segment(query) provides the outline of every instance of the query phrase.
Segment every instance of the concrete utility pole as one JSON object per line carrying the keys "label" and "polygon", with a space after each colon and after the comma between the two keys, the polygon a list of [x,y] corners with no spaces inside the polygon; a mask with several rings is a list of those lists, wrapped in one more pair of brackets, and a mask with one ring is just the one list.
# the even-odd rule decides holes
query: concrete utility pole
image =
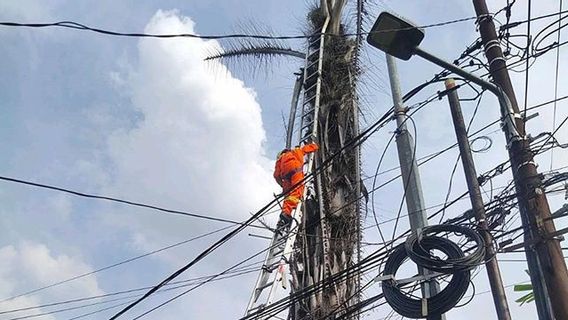
{"label": "concrete utility pole", "polygon": [[510,160],[515,183],[520,212],[525,231],[525,246],[532,284],[535,289],[535,297],[538,302],[539,317],[543,319],[545,310],[546,306],[546,299],[545,290],[547,290],[554,315],[557,320],[568,319],[568,273],[560,245],[560,238],[550,236],[556,231],[546,196],[542,187],[542,182],[537,170],[530,147],[530,141],[526,138],[524,120],[520,115],[518,105],[511,82],[492,18],[488,10],[485,0],[473,0],[474,7],[478,18],[479,29],[488,61],[491,75],[496,84],[503,90],[510,100],[515,116],[516,129],[521,138],[508,141]]}
{"label": "concrete utility pole", "polygon": [[[396,118],[397,126],[396,140],[399,160],[404,187],[406,191],[405,198],[412,232],[416,233],[423,228],[428,225],[418,167],[414,151],[415,147],[413,139],[408,131],[406,122],[408,118],[406,114],[406,110],[403,104],[395,58],[386,53],[387,64],[394,107],[394,113]],[[434,280],[422,283],[421,287],[422,291],[422,296],[426,298],[436,295],[439,290],[439,284]],[[446,320],[444,315],[428,316],[428,320]],[[419,273],[422,275],[429,274],[428,270],[419,267]]]}
{"label": "concrete utility pole", "polygon": [[478,225],[478,229],[481,233],[485,241],[486,268],[497,314],[499,320],[510,320],[511,318],[500,271],[497,260],[495,257],[496,253],[493,244],[493,239],[491,234],[488,229],[484,204],[482,198],[467,132],[454,80],[449,78],[445,83],[448,94],[448,98],[453,122],[459,148],[463,167],[473,211]]}

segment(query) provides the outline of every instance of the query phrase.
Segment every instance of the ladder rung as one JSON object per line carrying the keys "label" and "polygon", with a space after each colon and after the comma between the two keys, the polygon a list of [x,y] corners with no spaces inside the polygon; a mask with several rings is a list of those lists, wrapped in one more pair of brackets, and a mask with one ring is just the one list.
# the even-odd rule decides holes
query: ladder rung
{"label": "ladder rung", "polygon": [[305,92],[308,92],[317,87],[317,80],[316,83],[315,83],[311,86],[309,88],[305,89]]}
{"label": "ladder rung", "polygon": [[314,61],[309,63],[305,69],[306,70],[307,70],[315,65],[319,63],[319,59],[318,59]]}
{"label": "ladder rung", "polygon": [[309,42],[309,45],[310,47],[315,44],[319,42],[321,42],[321,36],[319,36],[316,40],[312,41]]}
{"label": "ladder rung", "polygon": [[304,101],[303,105],[304,104],[305,105],[312,102],[315,98],[316,98],[317,94],[313,94],[315,95],[309,96],[307,99],[305,96]]}
{"label": "ladder rung", "polygon": [[278,248],[279,250],[275,252],[271,255],[272,258],[278,256],[282,254],[284,250],[284,248]]}
{"label": "ladder rung", "polygon": [[310,74],[308,74],[308,75],[305,79],[305,83],[307,83],[310,78],[311,80],[314,76],[318,76],[319,75],[319,71],[316,71]]}
{"label": "ladder rung", "polygon": [[319,47],[318,49],[316,49],[310,53],[309,53],[307,57],[308,61],[312,61],[313,57],[317,55],[317,56],[319,60],[320,51]]}
{"label": "ladder rung", "polygon": [[264,285],[257,288],[256,287],[256,291],[261,291],[268,287],[269,287],[275,282],[273,281],[271,282],[269,282]]}
{"label": "ladder rung", "polygon": [[313,108],[311,108],[301,116],[302,119],[307,117],[308,116],[313,116],[313,112],[315,109]]}
{"label": "ladder rung", "polygon": [[311,126],[312,124],[313,126],[314,121],[312,121],[308,123],[307,124],[302,126],[302,130]]}
{"label": "ladder rung", "polygon": [[268,272],[271,273],[277,268],[280,262],[281,261],[278,261],[274,263],[269,266],[263,266],[263,270]]}

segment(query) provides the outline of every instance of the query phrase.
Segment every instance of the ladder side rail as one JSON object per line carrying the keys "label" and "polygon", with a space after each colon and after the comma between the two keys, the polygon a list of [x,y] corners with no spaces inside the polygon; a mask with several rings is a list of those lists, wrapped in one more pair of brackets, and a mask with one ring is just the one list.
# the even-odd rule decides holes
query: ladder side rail
{"label": "ladder side rail", "polygon": [[[270,290],[267,297],[265,306],[272,303],[278,286],[283,279],[283,275],[286,271],[285,267],[289,262],[298,232],[299,228],[298,219],[302,219],[303,213],[302,208],[305,204],[308,188],[305,188],[301,204],[293,212],[293,220],[290,226],[290,231],[287,239],[285,243],[278,267],[270,271],[266,270],[262,270],[257,279],[256,284],[249,301],[245,315],[249,314],[250,310],[258,308],[261,304],[254,306],[265,289],[257,290],[261,287],[268,283],[268,279],[273,273],[273,279]],[[310,136],[315,140],[318,129],[318,119],[320,103],[322,82],[321,77],[321,71],[323,67],[323,54],[325,43],[325,33],[329,24],[329,17],[327,17],[322,28],[319,41],[318,58],[316,75],[315,96],[308,96],[310,92],[303,88],[304,92],[300,120],[299,133],[299,142],[305,141]],[[275,262],[277,256],[272,253],[282,239],[275,234],[272,239],[271,244],[264,261],[264,266],[271,267]],[[316,159],[314,154],[310,154],[308,157],[306,174],[311,173]],[[317,199],[322,203],[320,175],[316,175]],[[312,128],[306,127],[307,131],[304,135],[303,129],[305,120],[308,112],[312,114],[312,119],[308,119],[312,124]],[[310,65],[311,44],[308,38],[308,54],[306,54],[305,63],[306,68]],[[308,78],[312,76],[307,69],[303,73],[303,85],[307,83]],[[311,99],[313,99],[313,108],[306,107]],[[327,225],[322,224],[322,232]],[[324,246],[324,257],[328,256],[325,252],[325,243]],[[320,205],[320,217],[323,212]],[[287,130],[293,130],[291,127]],[[329,243],[326,248],[329,249]]]}
{"label": "ladder side rail", "polygon": [[[268,272],[264,270],[261,270],[258,277],[254,288],[249,301],[246,311],[245,316],[248,315],[249,311],[255,307],[255,304],[260,296],[263,290],[256,290],[260,287],[267,283],[268,278],[267,274],[273,272]],[[277,236],[273,236],[268,250],[265,257],[263,266],[270,266],[271,255],[279,240]]]}
{"label": "ladder side rail", "polygon": [[[303,127],[304,121],[304,115],[306,110],[306,106],[307,98],[306,99],[307,92],[305,87],[304,89],[304,83],[305,85],[308,75],[308,71],[305,67],[303,73],[303,79],[301,87],[301,90],[303,90],[302,103],[301,109],[300,124],[298,132],[299,141],[302,137],[302,132],[301,128]],[[305,66],[307,67],[309,63],[310,50],[309,45],[309,38],[307,42],[308,44],[307,51],[305,59]],[[293,128],[288,129],[293,131]]]}
{"label": "ladder side rail", "polygon": [[[294,90],[291,103],[291,107],[290,112],[286,137],[286,148],[291,148],[295,118],[296,118],[298,103],[299,97],[302,90],[302,86],[305,72],[302,69],[302,74],[297,76],[295,81]],[[303,115],[303,108],[302,113]]]}
{"label": "ladder side rail", "polygon": [[[280,283],[283,279],[283,274],[287,271],[285,268],[289,263],[294,246],[296,238],[299,232],[299,222],[301,221],[303,214],[302,206],[305,206],[308,192],[308,188],[304,188],[301,204],[294,211],[292,224],[288,236],[280,261],[279,269],[272,284],[266,305],[270,305],[273,301],[275,294]],[[310,174],[312,171],[313,165],[315,161],[315,154],[309,154],[308,157],[306,174]]]}
{"label": "ladder side rail", "polygon": [[[329,257],[330,246],[328,236],[329,238],[329,230],[323,207],[323,195],[321,174],[317,174],[315,178],[317,194],[319,204],[320,221],[322,233],[322,238],[324,261],[324,277],[330,276],[331,272]],[[316,93],[315,110],[315,114],[319,116],[321,92],[321,71],[323,66],[323,62],[325,42],[325,35],[330,19],[331,18],[327,17],[322,28],[322,35],[320,45],[320,63],[318,67],[319,68],[320,76],[318,79],[318,87]],[[315,139],[317,135],[318,125],[317,121],[315,121],[312,133]],[[315,161],[319,165],[319,161]]]}

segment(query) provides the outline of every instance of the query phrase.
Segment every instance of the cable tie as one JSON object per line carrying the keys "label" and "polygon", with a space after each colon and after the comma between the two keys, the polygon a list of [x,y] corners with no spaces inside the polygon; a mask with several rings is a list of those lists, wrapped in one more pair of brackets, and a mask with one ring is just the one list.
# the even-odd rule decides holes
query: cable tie
{"label": "cable tie", "polygon": [[503,61],[504,64],[506,61],[506,59],[502,57],[495,57],[495,58],[491,60],[488,64],[490,67],[492,66],[494,62],[501,61]]}
{"label": "cable tie", "polygon": [[[531,160],[532,161],[526,161],[522,163],[517,166],[517,170],[519,170],[523,167],[527,165],[532,165],[536,167],[538,167],[536,163],[535,162]],[[536,189],[535,190],[536,192]]]}

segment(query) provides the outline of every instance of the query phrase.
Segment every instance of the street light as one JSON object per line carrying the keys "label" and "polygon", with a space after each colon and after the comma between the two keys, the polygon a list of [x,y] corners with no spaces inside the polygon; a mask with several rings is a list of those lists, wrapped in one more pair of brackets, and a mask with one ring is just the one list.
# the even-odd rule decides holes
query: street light
{"label": "street light", "polygon": [[373,46],[393,56],[403,60],[409,60],[411,56],[415,53],[414,49],[420,44],[424,37],[424,30],[415,26],[414,24],[401,17],[396,16],[388,12],[382,12],[377,19],[371,30],[371,32],[368,36],[367,41]]}
{"label": "street light", "polygon": [[508,137],[507,141],[510,142],[521,139],[519,134],[516,129],[515,122],[515,113],[507,96],[500,87],[494,84],[486,81],[444,60],[421,49],[419,45],[422,41],[424,37],[424,30],[407,20],[403,18],[388,12],[382,12],[378,17],[367,38],[368,43],[386,53],[403,60],[408,60],[415,54],[470,81],[495,94],[498,98],[502,115],[506,124],[503,128]]}
{"label": "street light", "polygon": [[[417,55],[476,84],[494,93],[499,98],[500,108],[504,123],[503,129],[507,137],[508,143],[521,139],[515,125],[515,114],[508,98],[501,88],[474,75],[456,66],[421,49],[419,45],[424,37],[424,31],[408,21],[389,12],[382,12],[377,19],[367,39],[371,45],[395,57],[408,61],[413,55]],[[500,274],[496,260],[491,259],[486,262],[486,266],[499,319],[510,319],[508,308]],[[475,216],[482,229],[486,228],[485,212],[481,212]],[[468,187],[471,193],[475,188],[470,187],[469,181],[477,182],[474,168],[468,180]],[[485,229],[483,235],[487,246],[491,245],[492,237]],[[475,199],[472,195],[472,204],[475,209]],[[491,249],[487,254],[494,254]]]}

